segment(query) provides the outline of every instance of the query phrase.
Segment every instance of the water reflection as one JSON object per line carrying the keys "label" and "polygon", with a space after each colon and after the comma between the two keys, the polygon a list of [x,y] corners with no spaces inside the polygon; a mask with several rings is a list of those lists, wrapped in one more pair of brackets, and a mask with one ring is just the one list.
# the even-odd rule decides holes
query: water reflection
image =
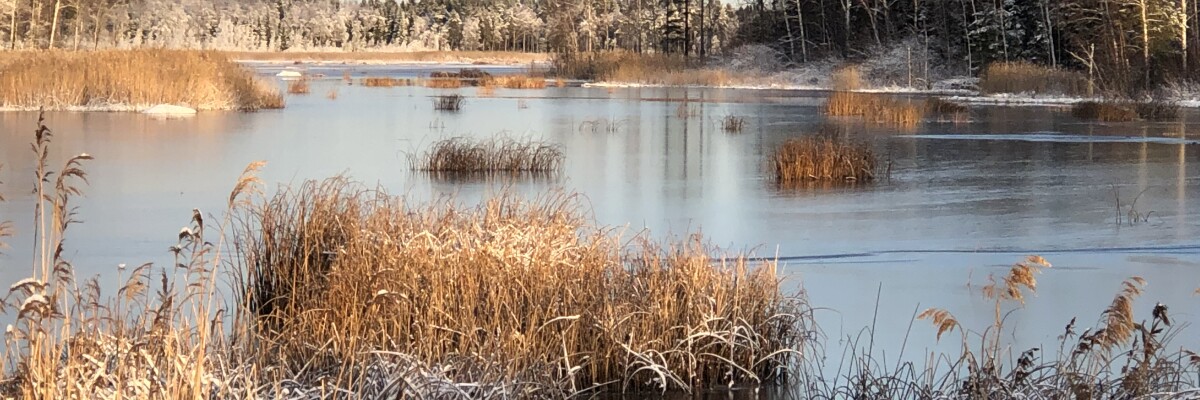
{"label": "water reflection", "polygon": [[[269,160],[262,176],[270,187],[343,174],[419,202],[453,195],[466,203],[501,190],[532,194],[560,188],[581,193],[598,222],[666,235],[701,230],[717,245],[786,257],[784,272],[805,282],[813,304],[838,311],[819,315],[830,338],[836,340],[871,323],[880,291],[879,325],[906,326],[917,306],[951,307],[968,327],[986,323],[992,312],[967,285],[1036,251],[1056,265],[1040,278],[1039,295],[1014,317],[1014,340],[1024,344],[1048,342],[1071,317],[1096,317],[1126,276],[1141,275],[1151,282],[1137,309],[1161,300],[1188,321],[1200,311],[1191,293],[1200,284],[1199,209],[1188,204],[1200,189],[1195,110],[1184,110],[1181,120],[1165,123],[1081,124],[1061,108],[972,106],[973,123],[931,122],[910,133],[849,119],[826,119],[820,107],[823,94],[810,92],[632,88],[612,89],[570,87],[531,91],[499,89],[489,97],[478,97],[473,89],[458,90],[469,97],[459,114],[434,113],[429,98],[450,91],[418,87],[370,88],[329,80],[314,82],[314,94],[339,86],[337,101],[318,96],[290,96],[285,110],[250,113],[205,113],[183,120],[158,120],[132,113],[48,113],[48,122],[56,134],[52,160],[85,151],[98,158],[87,167],[92,179],[79,210],[85,222],[70,233],[67,252],[83,276],[112,274],[117,263],[170,262],[166,250],[194,208],[220,215],[228,191],[247,162]],[[567,159],[560,175],[541,179],[470,179],[435,177],[409,171],[409,158],[438,140],[461,136],[483,138],[502,133],[561,145]],[[870,143],[892,166],[891,179],[868,185],[777,187],[767,159],[775,146],[794,136],[817,134],[829,123],[837,126],[841,135]],[[12,201],[0,205],[0,220],[14,220],[19,232],[11,253],[0,257],[0,279],[11,282],[23,278],[28,259],[33,158],[28,149],[35,113],[0,113],[1,188]],[[1115,191],[1126,197],[1145,191],[1137,208],[1154,212],[1149,223],[1122,227],[1113,222]],[[740,135],[721,132],[718,121],[727,114],[747,117],[747,127]],[[915,328],[911,348],[939,348],[930,335]],[[878,337],[880,348],[899,347],[902,336]],[[608,121],[604,128],[590,129],[588,121]]]}

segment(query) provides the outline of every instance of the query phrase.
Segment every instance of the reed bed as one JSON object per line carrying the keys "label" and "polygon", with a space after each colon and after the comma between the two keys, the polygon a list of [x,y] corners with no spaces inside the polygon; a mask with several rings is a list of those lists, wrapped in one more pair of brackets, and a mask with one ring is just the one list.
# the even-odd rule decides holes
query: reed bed
{"label": "reed bed", "polygon": [[970,108],[964,105],[942,99],[938,97],[932,97],[925,100],[925,108],[927,113],[937,116],[939,121],[946,121],[958,123],[968,122],[970,119]]}
{"label": "reed bed", "polygon": [[744,117],[733,115],[728,115],[721,120],[721,127],[724,132],[729,133],[738,133],[742,132],[746,124],[746,120]]}
{"label": "reed bed", "polygon": [[542,77],[534,77],[526,75],[503,75],[484,80],[480,84],[484,86],[497,86],[509,89],[544,89],[547,85],[546,79]]}
{"label": "reed bed", "polygon": [[836,91],[829,98],[826,104],[827,114],[831,116],[853,116],[862,117],[869,122],[890,126],[909,128],[916,127],[924,118],[927,107],[908,101],[898,100],[890,96],[882,94]]}
{"label": "reed bed", "polygon": [[339,97],[339,93],[337,89],[336,88],[332,88],[328,90],[326,94],[326,98],[330,100],[335,100]]}
{"label": "reed bed", "polygon": [[872,182],[875,178],[878,164],[874,152],[868,144],[837,138],[831,135],[819,135],[807,137],[788,139],[776,148],[771,158],[774,168],[776,182],[784,184],[795,182],[814,181],[845,182]]}
{"label": "reed bed", "polygon": [[1159,100],[1151,100],[1149,101],[1138,102],[1134,104],[1134,109],[1136,113],[1141,119],[1153,121],[1166,120],[1172,120],[1178,118],[1180,107],[1177,103]]}
{"label": "reed bed", "polygon": [[371,87],[394,87],[413,86],[415,82],[411,79],[384,77],[365,77],[360,80],[362,86]]}
{"label": "reed bed", "polygon": [[548,144],[532,141],[521,141],[505,138],[496,138],[485,140],[476,140],[465,138],[451,138],[434,143],[428,151],[410,161],[412,169],[425,172],[466,174],[489,173],[551,173],[559,171],[562,166],[564,155],[558,147]]}
{"label": "reed bed", "polygon": [[425,87],[443,89],[455,89],[463,87],[463,80],[456,78],[430,78],[423,81]]}
{"label": "reed bed", "polygon": [[834,90],[839,91],[852,91],[861,89],[864,85],[862,76],[861,67],[857,65],[848,65],[836,69],[833,73],[832,80]]}
{"label": "reed bed", "polygon": [[1087,77],[1079,72],[1063,70],[1026,62],[996,62],[988,65],[980,76],[979,88],[984,94],[1010,93],[1044,94],[1074,96],[1090,96]]}
{"label": "reed bed", "polygon": [[1137,120],[1138,115],[1134,108],[1127,104],[1121,102],[1101,101],[1103,102],[1091,101],[1077,103],[1072,108],[1072,115],[1083,120],[1094,120],[1106,122],[1125,122]]}
{"label": "reed bed", "polygon": [[163,50],[145,49],[137,50],[69,52],[63,51],[28,51],[10,52],[0,58],[0,106],[29,109],[106,108],[145,108],[160,104],[178,104],[201,110],[257,110],[283,107],[283,99],[277,87],[255,77],[252,72],[233,62],[220,53],[207,51]]}
{"label": "reed bed", "polygon": [[287,191],[252,211],[256,222],[239,241],[247,246],[243,301],[255,316],[255,332],[264,339],[263,351],[290,360],[316,360],[309,368],[320,369],[363,364],[375,355],[401,351],[430,365],[460,365],[457,369],[490,372],[489,382],[514,382],[524,397],[562,397],[585,389],[636,390],[679,390],[746,382],[773,382],[784,379],[802,341],[803,304],[781,295],[774,264],[723,257],[694,237],[667,245],[639,237],[631,241],[585,225],[574,196],[550,195],[531,200],[502,196],[472,208],[449,205],[408,206],[401,199],[334,179]]}
{"label": "reed bed", "polygon": [[443,111],[456,112],[460,110],[465,100],[463,96],[459,94],[446,95],[434,96],[433,101],[434,110]]}
{"label": "reed bed", "polygon": [[557,77],[563,78],[673,86],[728,86],[753,77],[734,74],[719,68],[703,68],[690,65],[688,60],[679,55],[665,54],[641,54],[619,51],[598,53],[567,55],[562,55],[553,60],[553,72]]}
{"label": "reed bed", "polygon": [[310,81],[306,76],[289,82],[287,92],[290,94],[300,94],[302,95],[310,93]]}

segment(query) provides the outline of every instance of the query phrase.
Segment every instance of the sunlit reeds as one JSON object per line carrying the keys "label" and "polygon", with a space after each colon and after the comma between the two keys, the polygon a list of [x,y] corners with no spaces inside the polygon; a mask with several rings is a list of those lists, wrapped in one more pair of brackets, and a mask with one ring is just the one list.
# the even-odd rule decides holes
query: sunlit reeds
{"label": "sunlit reeds", "polygon": [[788,139],[776,148],[771,157],[776,182],[785,183],[811,181],[852,182],[869,182],[875,179],[878,165],[874,152],[868,144],[839,138],[825,134],[816,136]]}
{"label": "sunlit reeds", "polygon": [[310,82],[306,75],[302,77],[294,80],[289,81],[287,93],[291,94],[309,94],[311,89],[310,88]]}
{"label": "sunlit reeds", "polygon": [[420,361],[420,365],[445,366],[462,381],[485,384],[461,388],[480,397],[485,390],[510,390],[525,397],[564,397],[593,388],[615,391],[682,390],[740,383],[755,384],[786,380],[804,339],[807,308],[797,299],[784,297],[774,263],[724,257],[696,236],[668,244],[637,237],[632,240],[587,226],[574,196],[553,194],[533,199],[499,196],[472,208],[446,203],[413,206],[386,194],[336,179],[284,191],[251,211],[255,223],[240,240],[246,250],[243,302],[253,311],[264,354],[291,361],[291,367],[346,371],[337,386],[354,387],[372,379],[349,368],[400,354]]}
{"label": "sunlit reeds", "polygon": [[495,138],[483,140],[464,138],[453,138],[436,142],[424,153],[410,161],[413,169],[426,172],[467,174],[472,173],[552,173],[560,170],[564,159],[562,151],[556,146],[531,140],[521,141],[505,138]]}
{"label": "sunlit reeds", "polygon": [[834,70],[832,77],[832,81],[834,90],[839,91],[852,91],[861,89],[864,85],[862,76],[861,69],[858,65],[847,65]]}
{"label": "sunlit reeds", "polygon": [[0,106],[35,109],[55,109],[123,106],[137,108],[166,104],[182,105],[201,110],[252,110],[283,107],[283,99],[277,87],[256,77],[253,72],[229,60],[221,53],[205,51],[165,50],[138,50],[65,52],[61,51],[32,51],[10,52],[0,59]]}
{"label": "sunlit reeds", "polygon": [[842,91],[836,91],[830,95],[826,105],[826,113],[831,116],[853,116],[862,117],[869,122],[890,126],[909,128],[917,126],[924,118],[926,107],[922,104],[916,104],[910,101],[895,99],[891,95]]}
{"label": "sunlit reeds", "polygon": [[413,86],[414,82],[412,79],[384,77],[365,77],[360,80],[362,86],[371,87],[386,87],[409,86]]}
{"label": "sunlit reeds", "polygon": [[1089,93],[1087,77],[1080,73],[1027,62],[997,62],[988,65],[981,75],[979,85],[980,91],[986,94],[1007,93],[1046,94],[1057,95],[1078,96],[1093,95]]}
{"label": "sunlit reeds", "polygon": [[448,89],[452,89],[461,88],[463,85],[463,81],[458,78],[443,78],[435,77],[423,80],[424,86],[429,88]]}

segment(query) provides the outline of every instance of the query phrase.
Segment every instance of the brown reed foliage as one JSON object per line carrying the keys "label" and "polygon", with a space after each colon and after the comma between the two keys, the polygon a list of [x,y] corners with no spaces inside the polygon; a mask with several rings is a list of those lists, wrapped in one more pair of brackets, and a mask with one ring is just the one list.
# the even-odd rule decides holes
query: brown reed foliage
{"label": "brown reed foliage", "polygon": [[807,181],[868,182],[875,180],[877,165],[875,153],[868,144],[841,139],[831,135],[819,135],[788,139],[775,150],[771,158],[774,168],[776,181],[780,183]]}
{"label": "brown reed foliage", "polygon": [[733,115],[728,115],[722,119],[721,124],[722,130],[727,133],[741,133],[746,124],[746,120],[744,117]]}
{"label": "brown reed foliage", "polygon": [[864,85],[860,66],[856,65],[848,65],[837,68],[833,73],[832,80],[834,90],[839,91],[852,91],[861,89]]}
{"label": "brown reed foliage", "polygon": [[384,77],[365,77],[360,80],[361,85],[368,87],[385,87],[408,86],[413,86],[414,84],[413,79]]}
{"label": "brown reed foliage", "polygon": [[499,86],[508,89],[544,89],[547,84],[546,79],[541,77],[533,77],[525,75],[504,75],[487,79],[484,85],[491,86]]}
{"label": "brown reed foliage", "polygon": [[335,88],[331,88],[326,94],[326,98],[330,100],[335,100],[338,98],[339,94],[338,90]]}
{"label": "brown reed foliage", "polygon": [[1112,101],[1088,101],[1075,104],[1072,108],[1072,115],[1083,120],[1096,120],[1106,122],[1126,122],[1136,120],[1138,116],[1136,111],[1130,106],[1124,103]]}
{"label": "brown reed foliage", "polygon": [[567,55],[559,55],[553,61],[553,72],[556,76],[564,78],[674,86],[722,86],[738,83],[740,79],[727,71],[717,68],[700,68],[689,65],[688,60],[677,54],[642,54],[620,51]]}
{"label": "brown reed foliage", "polygon": [[288,90],[287,90],[289,94],[309,94],[311,89],[310,80],[305,76],[298,79],[290,81],[288,85]]}
{"label": "brown reed foliage", "polygon": [[[367,363],[376,354],[403,352],[430,365],[457,365],[456,371],[474,369],[488,374],[487,381],[512,382],[522,397],[561,397],[594,387],[613,391],[680,390],[737,383],[757,384],[784,380],[802,342],[804,307],[798,299],[782,296],[774,262],[753,263],[743,258],[722,256],[695,235],[681,242],[662,243],[643,238],[621,238],[607,230],[589,227],[581,216],[575,196],[554,194],[531,200],[502,195],[473,208],[442,203],[416,207],[378,190],[366,190],[339,178],[286,190],[252,211],[247,219],[256,222],[238,237],[246,250],[243,302],[253,311],[262,351],[315,371]],[[348,375],[338,386],[352,386],[370,377]]]}
{"label": "brown reed foliage", "polygon": [[434,143],[429,150],[417,157],[410,160],[411,165],[414,170],[439,173],[550,173],[559,171],[562,166],[564,155],[558,147],[548,144],[532,141],[519,141],[507,138],[495,138],[484,140],[475,140],[467,138],[451,138]]}
{"label": "brown reed foliage", "polygon": [[206,51],[142,49],[138,50],[68,52],[64,51],[27,51],[11,52],[0,58],[0,106],[34,109],[64,109],[70,107],[100,107],[114,105],[145,107],[161,104],[179,104],[202,110],[252,110],[283,107],[283,100],[278,89],[271,84],[257,78],[253,73],[216,52]]}
{"label": "brown reed foliage", "polygon": [[1009,93],[1048,94],[1054,95],[1083,96],[1088,95],[1088,81],[1086,76],[1078,72],[1052,68],[1047,66],[1022,61],[1020,62],[997,62],[988,65],[981,75],[979,85],[981,92],[986,94]]}
{"label": "brown reed foliage", "polygon": [[881,94],[837,91],[830,95],[826,105],[827,114],[831,116],[856,116],[865,118],[869,122],[890,126],[909,128],[917,126],[924,118],[926,107],[908,101],[898,100],[889,95]]}
{"label": "brown reed foliage", "polygon": [[434,109],[440,111],[448,111],[455,112],[460,110],[465,98],[459,94],[450,94],[446,95],[434,96],[433,101]]}
{"label": "brown reed foliage", "polygon": [[429,88],[450,89],[455,89],[463,86],[463,80],[456,78],[431,78],[423,81],[424,85]]}
{"label": "brown reed foliage", "polygon": [[1172,120],[1178,118],[1180,108],[1178,104],[1170,101],[1156,100],[1145,101],[1134,103],[1134,109],[1136,113],[1141,119],[1153,121],[1164,120]]}

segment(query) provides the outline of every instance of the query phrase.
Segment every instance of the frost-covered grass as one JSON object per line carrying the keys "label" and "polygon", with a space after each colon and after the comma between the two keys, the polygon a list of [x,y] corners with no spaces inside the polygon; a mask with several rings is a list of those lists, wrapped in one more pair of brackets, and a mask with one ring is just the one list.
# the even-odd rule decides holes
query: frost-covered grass
{"label": "frost-covered grass", "polygon": [[278,88],[255,77],[253,73],[216,52],[168,50],[128,50],[124,51],[73,52],[57,51],[24,51],[0,53],[0,109],[105,110],[142,110],[158,104],[178,104],[201,110],[253,110],[284,107]]}
{"label": "frost-covered grass", "polygon": [[276,62],[291,63],[297,62],[312,63],[372,63],[401,64],[405,63],[434,64],[459,63],[464,64],[543,64],[549,61],[550,55],[543,53],[508,52],[500,51],[381,51],[286,51],[282,52],[260,51],[229,51],[223,53],[232,59],[240,61]]}

